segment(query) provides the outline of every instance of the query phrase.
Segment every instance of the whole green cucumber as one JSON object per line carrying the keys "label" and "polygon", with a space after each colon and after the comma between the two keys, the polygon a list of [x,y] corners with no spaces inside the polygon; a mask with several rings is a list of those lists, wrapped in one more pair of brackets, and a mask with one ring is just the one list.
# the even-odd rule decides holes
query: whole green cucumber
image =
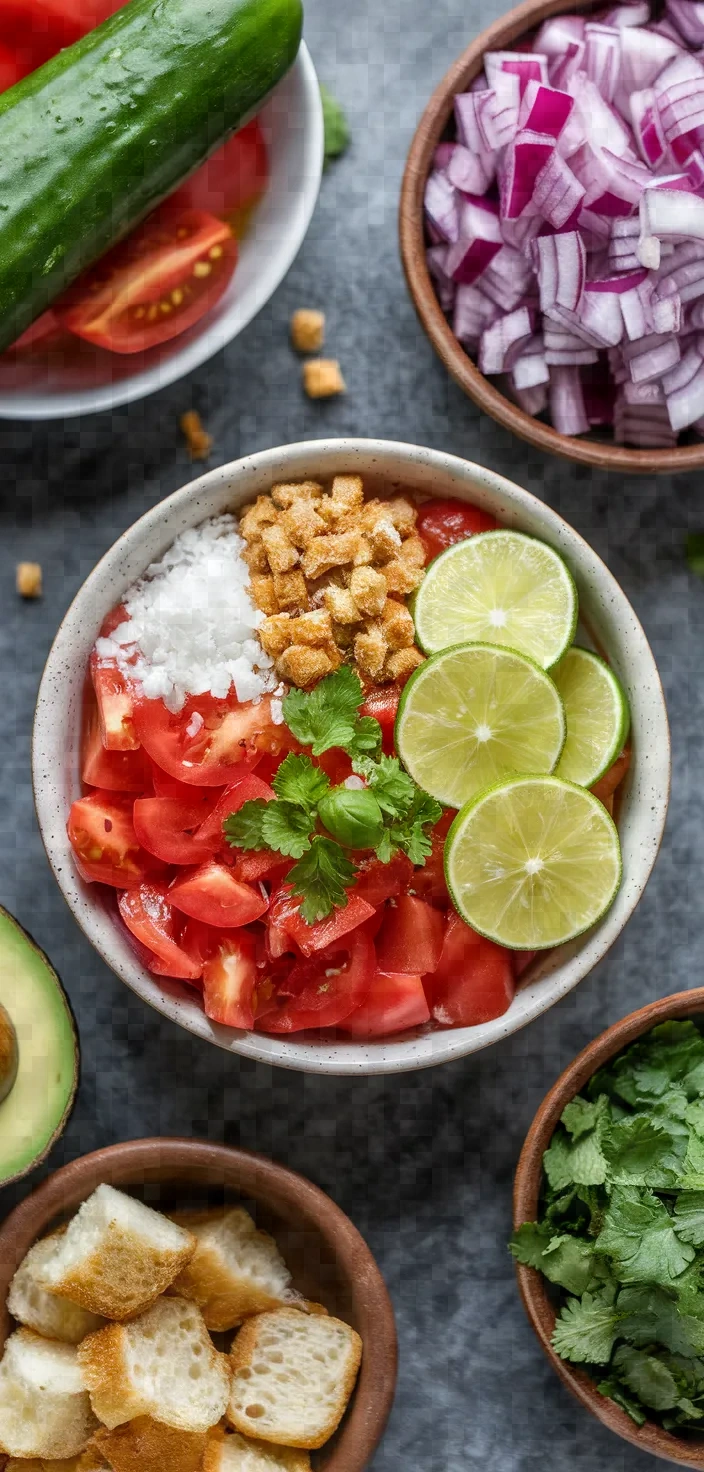
{"label": "whole green cucumber", "polygon": [[10,345],[71,281],[165,197],[252,113],[291,66],[299,49],[302,25],[301,0],[132,0],[108,21],[0,96],[0,352]]}

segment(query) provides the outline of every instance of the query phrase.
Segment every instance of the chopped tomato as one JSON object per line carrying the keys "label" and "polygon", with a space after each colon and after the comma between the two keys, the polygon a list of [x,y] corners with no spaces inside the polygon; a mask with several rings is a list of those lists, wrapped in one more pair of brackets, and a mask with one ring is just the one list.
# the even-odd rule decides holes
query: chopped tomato
{"label": "chopped tomato", "polygon": [[531,964],[538,952],[534,951],[515,951],[511,952],[513,964],[514,976],[517,982]]}
{"label": "chopped tomato", "polygon": [[410,860],[399,850],[387,864],[374,857],[362,860],[358,867],[358,873],[351,895],[365,901],[374,907],[382,906],[386,900],[400,894],[412,881],[414,870]]}
{"label": "chopped tomato", "polygon": [[[217,840],[204,841],[196,832],[215,801],[215,796],[199,796],[195,791],[189,803],[166,797],[143,797],[134,802],[133,817],[135,831],[142,846],[164,862],[177,865],[195,865],[212,856],[217,846]],[[202,789],[207,795],[208,789]]]}
{"label": "chopped tomato", "polygon": [[180,945],[190,958],[199,968],[199,975],[201,975],[206,961],[212,956],[221,937],[220,933],[214,928],[194,919],[180,915],[182,926],[180,938]]}
{"label": "chopped tomato", "polygon": [[217,794],[213,788],[197,786],[180,782],[177,778],[171,777],[149,758],[147,758],[150,768],[152,784],[155,796],[172,798],[184,802],[190,802],[199,797],[216,800]]}
{"label": "chopped tomato", "polygon": [[223,928],[236,928],[259,918],[269,907],[260,890],[238,882],[227,867],[214,860],[210,860],[175,880],[169,891],[169,902],[194,919]]}
{"label": "chopped tomato", "polygon": [[476,933],[453,911],[448,918],[441,958],[435,974],[425,978],[432,1014],[436,1021],[448,1026],[472,1026],[492,1020],[506,1012],[514,997],[515,987],[512,957],[510,952]]}
{"label": "chopped tomato", "polygon": [[72,333],[96,345],[118,353],[128,354],[148,350],[186,331],[216,305],[229,284],[237,264],[238,246],[229,224],[204,212],[192,209],[176,210],[167,203],[155,212],[76,281],[54,307],[62,325]]}
{"label": "chopped tomato", "polygon": [[178,938],[178,920],[167,898],[168,892],[165,884],[144,883],[137,889],[120,895],[118,902],[120,913],[127,927],[138,940],[157,956],[163,967],[159,973],[187,980],[197,979],[200,975],[200,969],[181,947]]}
{"label": "chopped tomato", "polygon": [[[43,347],[52,339],[58,337],[62,330],[57,318],[52,310],[48,309],[30,325],[12,345],[11,352],[18,352],[30,351],[38,347]],[[5,90],[2,84],[3,62],[2,55],[3,49],[0,45],[0,91]]]}
{"label": "chopped tomato", "polygon": [[135,726],[135,705],[133,689],[114,661],[100,659],[95,652],[91,655],[90,670],[97,702],[101,733],[103,744],[108,750],[125,751],[138,749],[140,742]]}
{"label": "chopped tomato", "polygon": [[143,750],[108,751],[102,743],[97,707],[91,694],[85,711],[82,741],[82,780],[86,785],[116,792],[143,792],[149,788],[151,779],[150,765]]}
{"label": "chopped tomato", "polygon": [[258,1020],[258,1025],[267,1032],[287,1033],[314,1028],[337,1026],[359,1006],[368,992],[375,970],[374,946],[360,927],[310,958],[300,960],[293,965],[285,981],[280,983],[276,999],[276,1010],[267,1010]]}
{"label": "chopped tomato", "polygon": [[254,1002],[257,977],[255,961],[255,939],[253,935],[243,932],[236,935],[221,937],[211,958],[206,961],[203,970],[204,1006],[207,1017],[221,1024],[242,1029],[250,1029],[254,1022]]}
{"label": "chopped tomato", "polygon": [[226,818],[238,811],[248,801],[262,799],[268,802],[275,798],[274,790],[246,769],[239,779],[227,787],[200,828],[197,836],[200,841],[214,843],[216,848],[225,843],[222,826]]}
{"label": "chopped tomato", "polygon": [[420,975],[386,973],[376,970],[368,995],[358,1008],[343,1023],[343,1030],[356,1038],[373,1038],[403,1032],[426,1023],[430,1020],[430,1012]]}
{"label": "chopped tomato", "polygon": [[442,913],[417,897],[406,894],[401,895],[387,906],[382,927],[377,942],[379,968],[389,973],[422,974],[434,972],[439,962],[443,946],[444,922]]}
{"label": "chopped tomato", "polygon": [[328,916],[310,926],[300,915],[301,898],[292,894],[289,886],[283,885],[272,897],[269,915],[270,926],[283,929],[305,956],[310,956],[317,951],[325,949],[374,915],[374,907],[352,893],[346,906],[336,909]]}
{"label": "chopped tomato", "polygon": [[423,543],[429,561],[450,546],[475,534],[494,529],[499,525],[491,515],[473,506],[451,499],[433,499],[419,507],[417,522],[417,532]]}
{"label": "chopped tomato", "polygon": [[602,802],[606,802],[608,798],[612,796],[629,770],[631,758],[631,746],[626,746],[623,751],[607,771],[591,790]]}
{"label": "chopped tomato", "polygon": [[389,755],[394,755],[394,728],[401,692],[397,683],[383,686],[373,687],[368,691],[359,715],[372,717],[378,721],[382,730],[382,743],[384,751]]}
{"label": "chopped tomato", "polygon": [[267,147],[259,122],[254,119],[229,138],[170,198],[169,203],[181,207],[209,212],[214,215],[225,218],[258,200],[266,189],[269,173]]}
{"label": "chopped tomato", "polygon": [[132,821],[132,802],[113,792],[98,790],[72,804],[67,829],[79,871],[88,882],[100,882],[121,889],[132,889],[141,884],[150,874],[163,872],[163,866],[140,846]]}
{"label": "chopped tomato", "polygon": [[340,748],[331,748],[316,759],[316,764],[320,766],[328,777],[332,786],[342,785],[353,773],[352,763],[348,754]]}
{"label": "chopped tomato", "polygon": [[251,703],[240,704],[233,691],[225,699],[217,700],[208,694],[189,697],[180,713],[172,715],[160,699],[140,699],[135,708],[135,727],[139,739],[151,758],[170,776],[187,785],[222,787],[238,779],[257,762],[258,756],[254,746],[254,737],[270,723],[270,704],[265,698],[258,706]]}
{"label": "chopped tomato", "polygon": [[432,850],[424,865],[415,869],[409,887],[413,894],[423,899],[440,905],[446,909],[450,904],[450,897],[446,882],[444,868],[444,851],[447,834],[456,815],[454,811],[447,810],[432,830]]}
{"label": "chopped tomato", "polygon": [[265,851],[240,852],[232,868],[234,877],[244,882],[253,883],[261,881],[280,882],[291,867],[294,861],[279,854]]}

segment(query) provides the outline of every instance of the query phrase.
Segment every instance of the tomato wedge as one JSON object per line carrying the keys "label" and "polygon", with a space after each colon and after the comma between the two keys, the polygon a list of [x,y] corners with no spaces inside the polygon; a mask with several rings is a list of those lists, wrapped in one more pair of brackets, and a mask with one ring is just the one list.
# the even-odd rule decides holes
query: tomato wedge
{"label": "tomato wedge", "polygon": [[[248,801],[262,799],[267,802],[275,799],[275,793],[271,787],[246,769],[239,779],[228,787],[204,821],[197,835],[199,841],[214,844],[215,848],[223,846],[233,853],[227,844],[222,831],[222,826],[226,818],[238,811]],[[277,854],[276,858],[279,863],[282,856]],[[269,852],[267,856],[270,861],[272,856]]]}
{"label": "tomato wedge", "polygon": [[240,779],[259,759],[254,740],[271,724],[270,703],[266,698],[257,705],[250,703],[240,704],[233,691],[225,699],[216,700],[210,694],[189,697],[180,713],[172,715],[160,699],[141,699],[135,707],[135,726],[138,738],[154,762],[170,776],[187,785],[224,786]]}
{"label": "tomato wedge", "polygon": [[343,1029],[352,1036],[360,1038],[374,1038],[402,1032],[429,1022],[430,1012],[420,975],[386,973],[376,970],[368,995],[358,1008],[344,1020]]}
{"label": "tomato wedge", "polygon": [[631,747],[627,746],[607,771],[599,780],[591,790],[602,802],[606,802],[614,793],[629,770],[631,758]]}
{"label": "tomato wedge", "polygon": [[166,204],[149,216],[147,220],[78,279],[54,308],[64,328],[95,345],[126,355],[150,349],[185,332],[214,307],[227,288],[237,264],[238,246],[229,224],[202,211],[189,209],[177,210]]}
{"label": "tomato wedge", "polygon": [[456,500],[436,498],[419,507],[416,530],[424,545],[428,560],[432,559],[448,547],[472,535],[496,528],[498,524],[493,516],[477,508]]}
{"label": "tomato wedge", "polygon": [[443,945],[444,924],[443,915],[424,900],[407,894],[401,895],[386,907],[384,922],[376,944],[380,969],[390,973],[421,974],[434,972],[439,963]]}
{"label": "tomato wedge", "polygon": [[148,797],[137,799],[134,804],[133,817],[135,832],[141,845],[149,852],[166,863],[178,865],[195,865],[209,858],[217,848],[217,840],[203,841],[196,832],[213,803],[214,797],[199,797],[195,792],[189,803],[166,797]]}
{"label": "tomato wedge", "polygon": [[247,883],[255,883],[261,881],[279,882],[290,869],[294,861],[279,854],[266,851],[254,851],[241,853],[232,867],[232,872],[235,878]]}
{"label": "tomato wedge", "polygon": [[137,889],[120,895],[118,904],[121,916],[131,933],[156,956],[161,964],[159,973],[186,980],[195,980],[202,974],[197,965],[178,944],[177,919],[167,898],[168,892],[164,884],[144,883]]}
{"label": "tomato wedge", "polygon": [[221,937],[214,954],[205,964],[203,971],[203,984],[204,1006],[206,1015],[214,1021],[235,1028],[250,1029],[254,1022],[254,1002],[257,977],[255,958],[255,937],[246,932],[231,936]]}
{"label": "tomato wedge", "polygon": [[362,1003],[370,987],[375,970],[374,946],[362,929],[358,928],[342,940],[333,942],[328,948],[294,964],[285,981],[280,983],[274,1010],[267,1010],[257,1018],[257,1026],[266,1032],[287,1033],[314,1028],[338,1026]]}
{"label": "tomato wedge", "polygon": [[360,716],[370,716],[377,720],[382,730],[382,745],[385,753],[394,755],[394,728],[401,692],[397,684],[374,687],[368,691],[360,711]]}
{"label": "tomato wedge", "polygon": [[110,751],[105,748],[102,741],[97,706],[91,696],[85,712],[82,742],[82,780],[86,785],[114,792],[130,792],[139,793],[149,789],[151,778],[150,765],[143,750]]}
{"label": "tomato wedge", "polygon": [[258,919],[268,909],[268,902],[259,890],[244,884],[235,879],[228,868],[213,859],[179,877],[169,889],[169,902],[193,918],[207,924],[223,928],[236,928]]}
{"label": "tomato wedge", "polygon": [[432,849],[424,865],[415,870],[409,887],[417,897],[441,905],[446,909],[451,903],[444,872],[444,853],[446,837],[456,813],[449,809],[432,829]]}
{"label": "tomato wedge", "polygon": [[397,896],[412,883],[414,874],[413,866],[408,858],[399,850],[387,864],[376,858],[370,858],[362,861],[359,866],[357,878],[350,897],[364,900],[373,907],[381,906],[387,899]]}
{"label": "tomato wedge", "polygon": [[[268,920],[271,929],[281,930],[295,942],[295,946],[307,957],[327,947],[369,919],[374,913],[374,906],[351,893],[347,906],[335,909],[329,916],[310,926],[300,915],[301,898],[292,894],[289,886],[283,885],[272,896]],[[273,947],[272,955],[282,954]],[[287,945],[284,949],[292,949]]]}
{"label": "tomato wedge", "polygon": [[425,978],[433,1017],[442,1024],[449,1026],[472,1026],[492,1020],[506,1012],[515,994],[514,968],[510,952],[476,933],[453,911],[448,918],[441,958],[435,974]]}
{"label": "tomato wedge", "polygon": [[225,218],[256,202],[262,195],[268,182],[269,170],[267,146],[258,119],[253,119],[230,138],[188,179],[178,189],[169,199],[169,204],[207,212]]}
{"label": "tomato wedge", "polygon": [[121,889],[137,888],[151,873],[163,872],[163,866],[151,855],[141,848],[132,823],[132,802],[113,792],[99,790],[73,803],[68,820],[67,830],[79,871],[88,882],[99,882]]}
{"label": "tomato wedge", "polygon": [[102,660],[94,651],[91,656],[90,669],[97,705],[103,744],[109,750],[136,750],[140,744],[136,731],[134,718],[135,706],[133,690],[129,682],[118,668],[114,660]]}

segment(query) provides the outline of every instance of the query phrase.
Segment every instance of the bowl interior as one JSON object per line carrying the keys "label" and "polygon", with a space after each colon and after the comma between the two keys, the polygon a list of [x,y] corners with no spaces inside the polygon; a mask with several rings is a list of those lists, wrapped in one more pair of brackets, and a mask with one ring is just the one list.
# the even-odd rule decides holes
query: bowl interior
{"label": "bowl interior", "polygon": [[[0,1230],[0,1348],[12,1326],[5,1304],[9,1282],[20,1261],[37,1237],[69,1218],[100,1182],[106,1182],[129,1192],[157,1210],[189,1209],[230,1204],[244,1204],[259,1225],[273,1235],[291,1272],[295,1289],[356,1328],[364,1342],[363,1362],[354,1396],[337,1434],[312,1458],[316,1472],[361,1472],[383,1431],[393,1397],[396,1374],[396,1347],[393,1311],[381,1276],[368,1248],[348,1218],[321,1192],[301,1177],[256,1155],[196,1141],[157,1140],[132,1142],[88,1155],[55,1173],[11,1215]],[[233,1334],[214,1336],[219,1349],[228,1351]]]}
{"label": "bowl interior", "polygon": [[238,335],[268,300],[288,270],[305,235],[317,197],[322,169],[322,113],[316,74],[306,46],[302,45],[295,65],[271,95],[258,115],[268,146],[271,173],[268,188],[241,243],[237,269],[225,295],[211,312],[185,334],[148,352],[131,355],[112,354],[76,340],[69,354],[63,347],[53,353],[0,357],[0,417],[45,418],[99,411],[149,394],[184,376]]}
{"label": "bowl interior", "polygon": [[[50,653],[39,694],[34,735],[33,766],[37,813],[46,849],[62,891],[87,936],[122,979],[160,1012],[218,1046],[272,1063],[308,1071],[357,1073],[397,1071],[431,1065],[478,1050],[520,1028],[569,991],[609,949],[638,901],[654,863],[663,830],[669,791],[669,733],[662,691],[653,657],[632,607],[598,556],[556,513],[528,493],[492,472],[438,452],[385,442],[344,440],[303,444],[270,451],[214,471],[164,501],[127,532],[92,572],[69,610]],[[185,985],[162,982],[139,965],[110,903],[79,879],[72,862],[65,826],[70,803],[80,794],[79,750],[82,695],[89,654],[103,618],[150,562],[162,555],[180,530],[251,499],[278,479],[325,478],[344,471],[361,473],[369,490],[407,490],[468,500],[492,512],[501,523],[543,537],[564,555],[576,579],[583,614],[593,638],[607,654],[627,690],[633,721],[633,761],[624,789],[619,818],[624,870],[622,887],[611,910],[592,931],[537,960],[505,1016],[476,1027],[420,1034],[371,1044],[274,1038],[234,1032],[209,1022]]]}

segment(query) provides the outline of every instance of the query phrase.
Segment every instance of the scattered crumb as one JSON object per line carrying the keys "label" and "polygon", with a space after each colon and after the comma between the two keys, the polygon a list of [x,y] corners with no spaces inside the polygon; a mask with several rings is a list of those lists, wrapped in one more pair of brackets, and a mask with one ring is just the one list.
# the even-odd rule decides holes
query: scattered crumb
{"label": "scattered crumb", "polygon": [[303,353],[312,353],[319,352],[323,346],[325,334],[325,315],[321,311],[310,309],[299,309],[292,315],[290,327],[292,344],[296,351]]}
{"label": "scattered crumb", "polygon": [[187,411],[181,416],[180,426],[185,437],[190,456],[194,460],[206,460],[211,452],[213,442],[212,438],[204,428],[199,414],[195,411]]}
{"label": "scattered crumb", "polygon": [[36,563],[22,562],[17,565],[16,572],[16,586],[17,592],[21,597],[29,600],[41,598],[42,592],[42,570],[41,565]]}
{"label": "scattered crumb", "polygon": [[346,392],[346,386],[337,360],[313,359],[303,364],[303,383],[306,394],[313,399],[329,397]]}

